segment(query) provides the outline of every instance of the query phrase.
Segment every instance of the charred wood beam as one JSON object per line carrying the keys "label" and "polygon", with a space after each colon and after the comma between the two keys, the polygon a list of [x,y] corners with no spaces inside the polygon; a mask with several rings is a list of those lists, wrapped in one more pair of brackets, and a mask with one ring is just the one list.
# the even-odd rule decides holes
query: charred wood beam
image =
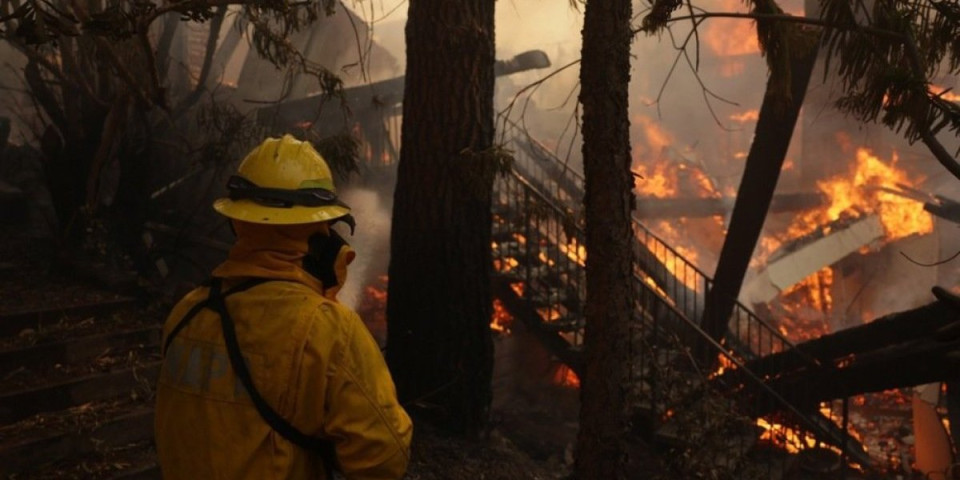
{"label": "charred wood beam", "polygon": [[[769,83],[760,111],[753,142],[746,161],[746,165],[734,207],[727,235],[724,242],[715,275],[713,286],[707,296],[706,305],[701,321],[704,330],[717,342],[723,339],[752,255],[760,235],[774,192],[807,88],[816,58],[817,48],[811,48],[805,52],[792,52],[790,64],[791,73],[790,98],[785,99],[774,94],[776,87]],[[707,361],[711,354],[707,345],[698,345],[697,352]]]}
{"label": "charred wood beam", "polygon": [[748,304],[764,304],[823,268],[832,265],[863,247],[883,238],[884,230],[879,218],[875,215],[867,215],[850,221],[831,223],[829,233],[823,233],[826,229],[818,230],[816,235],[808,236],[788,244],[773,254],[762,269],[749,281],[741,287],[740,299]]}
{"label": "charred wood beam", "polygon": [[[342,125],[343,113],[340,108],[324,108],[326,102],[331,99],[324,95],[316,95],[258,109],[257,118],[261,124],[272,125],[294,125],[306,122],[322,125],[328,124],[335,125]],[[395,78],[349,88],[343,89],[343,101],[356,113],[363,110],[393,106],[401,102],[403,97],[405,76]],[[499,60],[495,63],[494,76],[507,75],[527,70],[550,67],[550,62],[545,53],[539,50],[535,50],[522,53],[508,60]]]}
{"label": "charred wood beam", "polygon": [[[642,219],[655,218],[688,218],[708,217],[728,214],[734,202],[734,198],[670,198],[638,197],[635,213],[637,217]],[[771,202],[769,212],[778,213],[807,210],[819,207],[825,204],[825,199],[823,195],[818,193],[793,193],[774,195]]]}
{"label": "charred wood beam", "polygon": [[541,343],[544,347],[560,361],[568,366],[581,379],[584,372],[583,364],[584,361],[582,351],[576,348],[556,332],[546,326],[534,307],[530,303],[516,294],[509,286],[509,281],[494,280],[494,295],[503,302],[504,307],[530,331]]}
{"label": "charred wood beam", "polygon": [[926,211],[941,218],[957,223],[960,223],[960,202],[936,194],[935,198],[936,202],[925,202],[923,208]]}
{"label": "charred wood beam", "polygon": [[[934,338],[925,338],[891,346],[852,357],[841,366],[833,367],[804,369],[776,379],[766,384],[790,403],[806,410],[814,411],[821,402],[855,395],[954,379],[960,363],[960,339],[941,341]],[[776,409],[778,405],[768,398],[756,403],[759,409],[756,414],[762,415]],[[767,396],[765,391],[755,393],[760,400]],[[752,387],[748,386],[742,393],[750,396]]]}
{"label": "charred wood beam", "polygon": [[869,323],[836,332],[798,345],[793,349],[767,356],[747,363],[746,368],[761,377],[785,375],[792,371],[810,367],[811,359],[823,365],[834,365],[852,356],[889,347],[898,344],[932,337],[937,331],[960,321],[960,315],[955,308],[941,301],[936,302],[914,309],[883,316]]}

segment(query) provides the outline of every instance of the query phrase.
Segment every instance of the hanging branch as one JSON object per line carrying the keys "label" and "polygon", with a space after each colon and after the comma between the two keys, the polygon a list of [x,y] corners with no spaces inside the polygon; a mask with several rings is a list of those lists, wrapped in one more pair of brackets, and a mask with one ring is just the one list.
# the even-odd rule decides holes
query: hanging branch
{"label": "hanging branch", "polygon": [[205,45],[204,57],[198,79],[195,87],[188,96],[181,101],[173,111],[173,117],[175,118],[195,105],[202,97],[207,90],[206,86],[211,69],[217,45],[218,38],[223,24],[226,12],[226,6],[218,6],[213,16]]}
{"label": "hanging branch", "polygon": [[[921,141],[945,169],[960,180],[960,165],[936,137],[937,131],[948,127],[952,131],[960,132],[960,108],[939,98],[928,90],[928,76],[935,71],[940,59],[950,54],[950,71],[957,70],[960,59],[960,43],[951,32],[960,33],[960,7],[943,2],[931,2],[932,7],[938,12],[936,25],[925,27],[929,29],[937,28],[948,40],[937,38],[929,41],[945,43],[926,50],[928,63],[924,63],[918,44],[904,18],[916,18],[899,11],[881,17],[878,13],[871,20],[882,26],[858,24],[847,2],[826,2],[824,18],[816,19],[769,12],[777,6],[772,0],[753,0],[755,11],[751,13],[711,12],[673,17],[668,16],[678,2],[674,0],[657,1],[637,32],[653,33],[673,22],[714,18],[739,18],[757,21],[760,44],[766,53],[773,75],[781,62],[769,57],[787,47],[791,35],[775,31],[771,25],[786,23],[824,27],[827,69],[835,52],[840,54],[838,71],[844,79],[847,96],[837,103],[839,108],[855,115],[863,121],[880,121],[898,133],[905,126],[904,135],[909,142]],[[895,60],[902,57],[906,64],[908,79],[895,76],[901,67],[889,61],[888,56]],[[781,74],[789,75],[789,69],[781,69]],[[887,26],[902,27],[903,31],[891,29]],[[869,41],[868,38],[880,39],[886,42]],[[882,100],[885,96],[889,99],[886,105]],[[922,17],[922,12],[912,12]]]}

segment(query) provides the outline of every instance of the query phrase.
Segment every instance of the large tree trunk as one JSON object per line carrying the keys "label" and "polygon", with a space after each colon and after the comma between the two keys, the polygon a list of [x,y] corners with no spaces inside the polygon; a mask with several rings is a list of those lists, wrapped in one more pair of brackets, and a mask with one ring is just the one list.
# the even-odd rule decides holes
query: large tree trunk
{"label": "large tree trunk", "polygon": [[491,202],[494,166],[491,151],[493,133],[494,1],[411,0],[406,30],[407,66],[403,111],[402,144],[394,202],[389,279],[387,357],[402,401],[430,407],[449,427],[469,434],[482,427],[491,398],[492,340],[489,325],[492,313]]}
{"label": "large tree trunk", "polygon": [[586,244],[588,252],[586,267],[587,294],[585,343],[586,367],[582,380],[580,425],[576,470],[579,479],[615,479],[638,478],[638,471],[628,468],[633,461],[627,440],[627,387],[630,361],[631,321],[635,306],[632,251],[634,241],[631,225],[631,214],[634,204],[628,117],[628,89],[630,66],[630,21],[632,8],[630,0],[590,0],[586,4],[583,34],[580,101],[583,107],[583,150],[585,181]]}
{"label": "large tree trunk", "polygon": [[[767,92],[762,103],[755,133],[734,206],[728,231],[720,255],[712,286],[708,293],[701,325],[715,340],[720,341],[724,335],[747,269],[763,227],[805,94],[816,57],[816,48],[791,58],[791,99],[785,99],[773,94],[772,83],[768,83]],[[708,347],[702,344],[698,356],[705,361],[711,361],[716,354]]]}

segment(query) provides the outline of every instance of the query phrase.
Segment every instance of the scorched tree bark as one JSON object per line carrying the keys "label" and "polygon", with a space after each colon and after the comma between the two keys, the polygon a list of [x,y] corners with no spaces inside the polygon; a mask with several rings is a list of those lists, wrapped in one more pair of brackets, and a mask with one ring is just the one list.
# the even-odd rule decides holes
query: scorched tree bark
{"label": "scorched tree bark", "polygon": [[583,108],[583,155],[585,182],[586,246],[588,253],[586,268],[587,295],[585,344],[586,366],[582,380],[580,428],[576,464],[577,477],[583,479],[622,479],[644,477],[637,469],[628,473],[631,457],[627,440],[628,427],[626,386],[630,362],[631,320],[634,312],[633,243],[631,216],[634,203],[630,148],[628,106],[628,87],[630,75],[631,0],[591,0],[586,3],[583,34],[580,101]]}
{"label": "scorched tree bark", "polygon": [[492,340],[489,325],[492,312],[491,275],[491,194],[495,167],[493,162],[494,0],[411,0],[406,28],[407,63],[403,110],[402,144],[394,202],[389,277],[387,358],[402,402],[430,408],[443,423],[457,431],[473,433],[482,425],[491,400]]}

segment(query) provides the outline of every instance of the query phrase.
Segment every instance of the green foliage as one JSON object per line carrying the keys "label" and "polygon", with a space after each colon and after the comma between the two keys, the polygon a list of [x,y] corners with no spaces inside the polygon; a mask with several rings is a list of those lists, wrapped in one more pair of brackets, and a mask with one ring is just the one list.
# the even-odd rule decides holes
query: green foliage
{"label": "green foliage", "polygon": [[316,139],[310,139],[317,150],[325,159],[336,177],[341,180],[345,180],[352,173],[359,173],[359,157],[360,143],[356,136],[348,132],[338,134]]}
{"label": "green foliage", "polygon": [[644,18],[642,22],[642,30],[648,33],[653,33],[659,31],[667,25],[673,12],[681,7],[683,2],[680,0],[655,0],[652,4],[648,13]]}
{"label": "green foliage", "polygon": [[513,151],[500,144],[495,144],[488,148],[478,152],[471,149],[465,149],[459,153],[463,162],[457,162],[464,170],[463,178],[469,190],[485,196],[491,190],[494,179],[498,175],[502,176],[511,173],[514,160]]}
{"label": "green foliage", "polygon": [[467,158],[472,158],[480,161],[484,167],[484,171],[492,170],[492,173],[502,176],[511,172],[514,161],[514,156],[513,151],[500,144],[496,144],[481,152],[477,153],[470,151],[465,151],[463,155]]}
{"label": "green foliage", "polygon": [[[946,153],[934,136],[943,129],[960,135],[960,106],[941,97],[942,93],[931,91],[931,82],[939,75],[960,73],[960,5],[954,0],[876,0],[872,2],[841,0],[822,0],[820,19],[796,18],[784,13],[775,0],[743,0],[752,6],[751,14],[756,21],[759,44],[770,68],[771,82],[767,93],[789,100],[790,59],[813,46],[799,26],[804,24],[820,26],[820,45],[826,60],[825,74],[837,74],[844,91],[837,103],[838,108],[863,122],[879,122],[904,136],[910,142],[923,141],[942,164],[960,179],[960,165]],[[670,15],[684,3],[678,0],[654,0],[650,11],[643,21],[641,30],[651,33],[666,27],[672,20]],[[695,27],[705,19],[719,14],[708,12],[693,15]]]}
{"label": "green foliage", "polygon": [[265,130],[230,104],[211,102],[200,106],[196,114],[197,130],[203,133],[198,160],[199,164],[217,167],[224,167],[246,154],[253,146],[258,144],[265,136]]}
{"label": "green foliage", "polygon": [[[112,165],[119,165],[122,182],[149,185],[148,175],[158,172],[184,174],[158,191],[165,193],[198,173],[226,168],[263,139],[267,132],[227,102],[215,103],[209,77],[228,4],[239,6],[236,27],[244,31],[251,26],[254,51],[286,73],[290,81],[297,73],[316,77],[321,91],[337,96],[343,88],[339,77],[306,58],[286,39],[309,27],[323,15],[333,15],[336,0],[241,0],[237,1],[181,0],[0,0],[0,40],[22,53],[28,61],[24,74],[40,122],[35,138],[60,139],[45,146],[50,165],[57,165],[47,176],[64,239],[81,246],[79,241],[96,233],[85,226],[101,216],[99,195],[102,174]],[[204,53],[192,82],[180,81],[184,72],[195,73],[186,66],[172,66],[174,39],[183,32],[177,22],[209,23]],[[147,210],[140,198],[150,194],[144,189],[110,186],[127,198],[116,200]],[[330,155],[334,165],[351,165],[337,160],[355,157],[348,142],[338,142]],[[132,221],[111,218],[111,230],[137,233]],[[121,210],[140,222],[146,212],[137,212]]]}
{"label": "green foliage", "polygon": [[925,134],[935,134],[944,129],[960,134],[960,107],[944,100],[930,90],[931,80],[940,74],[960,74],[960,9],[955,2],[931,1],[903,1],[877,0],[870,11],[857,3],[834,1],[824,2],[822,17],[825,23],[824,34],[828,70],[835,70],[842,82],[844,94],[838,101],[839,108],[864,122],[879,122],[904,135],[911,142],[922,139]]}

